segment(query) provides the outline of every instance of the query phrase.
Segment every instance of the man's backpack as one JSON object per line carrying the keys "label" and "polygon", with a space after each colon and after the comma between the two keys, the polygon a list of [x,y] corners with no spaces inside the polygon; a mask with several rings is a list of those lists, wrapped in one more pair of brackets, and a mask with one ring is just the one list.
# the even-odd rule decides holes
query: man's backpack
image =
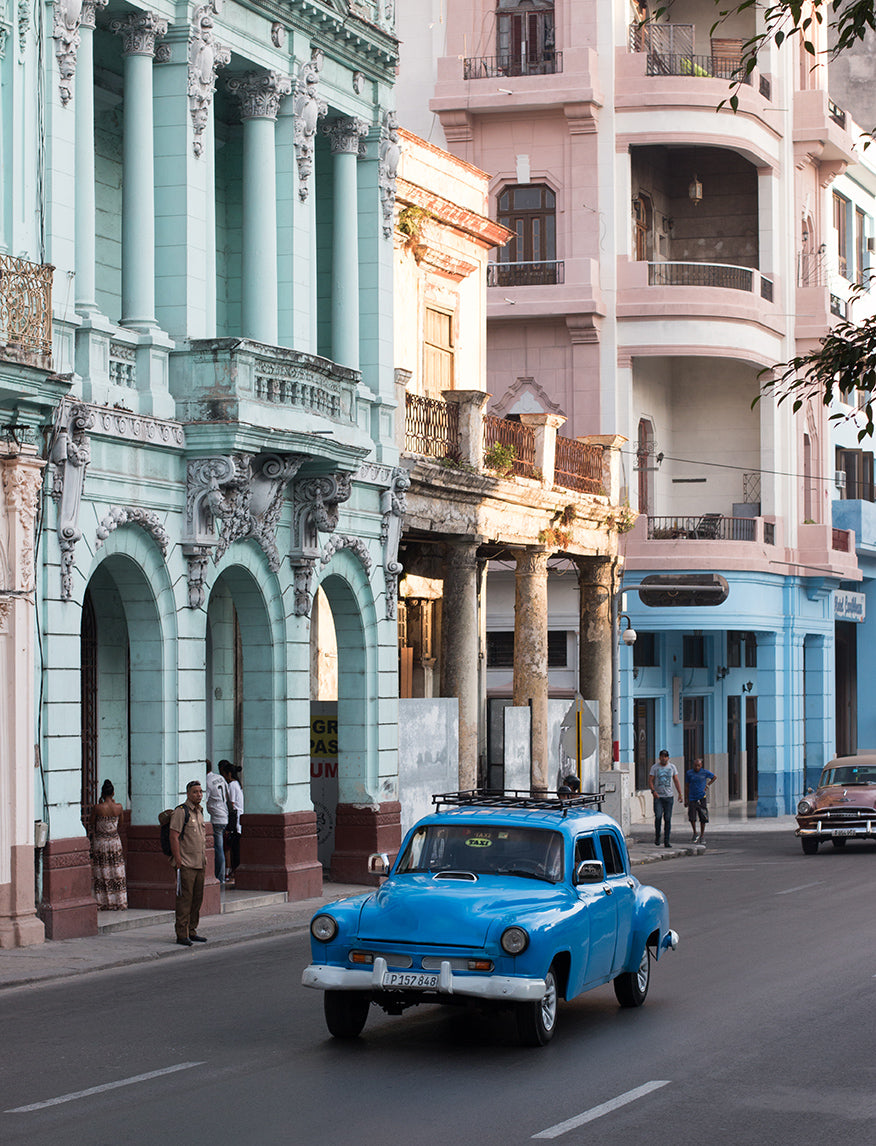
{"label": "man's backpack", "polygon": [[[159,814],[158,820],[160,827],[160,839],[161,849],[164,854],[172,858],[173,854],[170,841],[170,823],[172,815],[176,809],[172,808],[165,810]],[[179,835],[181,840],[183,836],[190,817],[189,809],[183,804],[177,806],[183,808],[184,812],[184,823]]]}

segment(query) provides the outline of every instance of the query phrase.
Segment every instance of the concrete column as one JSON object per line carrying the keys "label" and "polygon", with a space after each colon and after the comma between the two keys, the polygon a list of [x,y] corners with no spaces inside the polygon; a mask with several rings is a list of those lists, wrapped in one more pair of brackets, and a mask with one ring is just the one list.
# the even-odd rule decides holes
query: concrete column
{"label": "concrete column", "polygon": [[547,637],[548,619],[547,596],[547,571],[548,551],[537,548],[513,550],[516,559],[513,706],[530,707],[530,736],[531,742],[530,781],[533,792],[548,790],[550,771],[548,732],[548,696]]}
{"label": "concrete column", "polygon": [[622,487],[621,447],[629,440],[621,435],[591,435],[581,436],[578,440],[585,444],[602,446],[603,450],[602,485],[611,505],[616,505],[620,504],[622,496],[626,495],[629,501],[629,491]]}
{"label": "concrete column", "polygon": [[338,364],[358,370],[360,365],[359,342],[359,276],[357,168],[360,138],[368,133],[368,123],[354,117],[341,117],[326,125],[324,130],[330,139],[333,162],[334,191],[333,204],[332,293],[331,313],[332,321],[332,358]]}
{"label": "concrete column", "polygon": [[457,697],[459,705],[459,786],[463,791],[477,787],[478,715],[478,579],[477,542],[461,541],[448,544],[444,573],[444,588],[442,608],[441,696]]}
{"label": "concrete column", "polygon": [[542,471],[544,483],[550,488],[554,483],[557,432],[566,421],[564,416],[559,415],[532,413],[521,413],[520,418],[521,422],[533,430],[535,441],[535,466]]}
{"label": "concrete column", "polygon": [[75,239],[76,261],[75,296],[77,313],[88,314],[97,310],[95,282],[95,180],[93,38],[96,7],[106,7],[108,0],[85,0],[82,6],[79,32],[80,36],[77,64],[78,75],[74,105],[75,113]]}
{"label": "concrete column", "polygon": [[484,412],[491,395],[481,390],[443,390],[442,395],[446,403],[458,405],[459,411],[459,453],[461,462],[480,469],[482,464],[484,432]]}
{"label": "concrete column", "polygon": [[0,751],[0,949],[42,943],[45,929],[36,915],[34,904],[34,740],[35,682],[34,655],[35,632],[33,563],[34,521],[38,505],[44,461],[4,446],[0,455],[0,531],[6,545],[3,589],[16,594],[0,596],[0,663],[4,685],[0,693],[0,726],[3,730]]}
{"label": "concrete column", "polygon": [[822,769],[831,757],[835,739],[835,696],[833,667],[835,652],[833,640],[824,634],[806,635],[804,642],[804,674],[805,688],[804,709],[805,729],[804,746],[805,752],[803,790],[808,786],[816,787]]}
{"label": "concrete column", "polygon": [[250,72],[229,81],[228,88],[238,95],[244,128],[243,151],[243,192],[241,332],[244,337],[275,346],[278,340],[278,273],[275,128],[281,99],[291,92],[291,77],[272,71]]}
{"label": "concrete column", "polygon": [[149,331],[157,326],[155,315],[154,265],[155,255],[153,101],[153,65],[157,40],[165,35],[168,24],[153,12],[134,12],[124,19],[111,21],[111,30],[123,38],[124,70],[122,246],[122,325],[136,330]]}
{"label": "concrete column", "polygon": [[578,570],[580,618],[579,627],[579,691],[584,699],[597,701],[599,706],[599,740],[598,757],[600,770],[612,767],[612,731],[611,727],[613,644],[612,609],[613,581],[613,562],[605,558],[578,558]]}

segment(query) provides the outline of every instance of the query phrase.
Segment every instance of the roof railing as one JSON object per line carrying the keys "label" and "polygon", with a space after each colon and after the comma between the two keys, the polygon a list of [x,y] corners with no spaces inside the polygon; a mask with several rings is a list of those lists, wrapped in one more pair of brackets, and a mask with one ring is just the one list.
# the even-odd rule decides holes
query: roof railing
{"label": "roof railing", "polygon": [[477,789],[437,794],[433,794],[432,801],[439,812],[443,806],[454,807],[458,806],[500,808],[519,808],[560,811],[565,815],[570,809],[599,808],[605,799],[603,793],[586,793],[561,796],[555,792],[546,791],[535,794],[528,790],[514,789],[495,790],[491,789]]}

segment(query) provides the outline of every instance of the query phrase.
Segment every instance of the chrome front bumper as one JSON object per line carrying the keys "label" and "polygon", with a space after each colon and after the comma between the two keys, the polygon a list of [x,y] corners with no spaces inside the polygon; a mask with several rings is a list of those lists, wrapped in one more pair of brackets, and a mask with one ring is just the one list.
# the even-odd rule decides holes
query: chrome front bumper
{"label": "chrome front bumper", "polygon": [[335,990],[420,993],[425,997],[436,994],[465,996],[499,1001],[532,1002],[542,1000],[546,990],[545,980],[493,975],[454,975],[449,960],[441,961],[437,988],[386,988],[383,981],[388,969],[385,958],[377,957],[371,970],[364,970],[317,964],[310,964],[302,973],[302,985],[316,989]]}
{"label": "chrome front bumper", "polygon": [[837,838],[876,838],[876,819],[860,824],[842,828],[837,824],[831,825],[830,821],[818,821],[815,827],[798,827],[795,831],[795,837],[810,837],[814,836],[832,838],[836,832]]}

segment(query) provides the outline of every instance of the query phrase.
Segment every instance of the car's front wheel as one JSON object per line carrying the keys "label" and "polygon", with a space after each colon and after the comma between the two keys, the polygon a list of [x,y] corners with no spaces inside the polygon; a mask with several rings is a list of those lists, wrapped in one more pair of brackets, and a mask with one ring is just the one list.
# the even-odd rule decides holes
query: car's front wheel
{"label": "car's front wheel", "polygon": [[324,994],[324,1010],[327,1027],[333,1037],[341,1039],[350,1039],[358,1037],[365,1025],[371,1000],[368,993],[356,991],[346,991],[326,990]]}
{"label": "car's front wheel", "polygon": [[558,1004],[558,991],[555,971],[552,966],[545,977],[546,990],[542,999],[537,1002],[517,1004],[517,1023],[520,1040],[525,1046],[542,1046],[547,1044],[553,1036],[556,1024]]}
{"label": "car's front wheel", "polygon": [[801,836],[801,845],[804,854],[809,855],[817,854],[819,843],[819,841],[817,837]]}
{"label": "car's front wheel", "polygon": [[642,1005],[647,997],[650,981],[650,957],[649,950],[646,944],[639,966],[635,972],[626,972],[616,977],[613,981],[614,988],[617,999],[622,1007],[637,1007]]}

